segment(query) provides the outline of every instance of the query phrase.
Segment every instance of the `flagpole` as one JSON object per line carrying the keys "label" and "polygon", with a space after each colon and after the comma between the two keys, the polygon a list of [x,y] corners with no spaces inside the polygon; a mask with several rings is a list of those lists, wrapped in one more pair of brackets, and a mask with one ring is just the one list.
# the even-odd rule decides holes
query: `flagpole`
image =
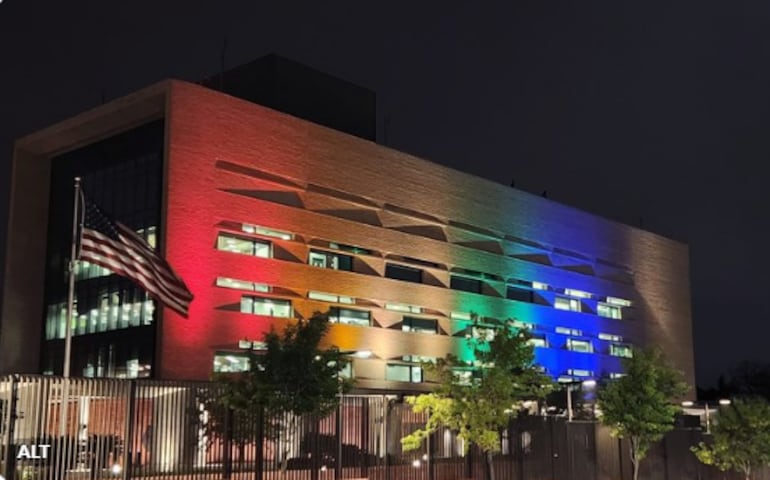
{"label": "flagpole", "polygon": [[72,333],[72,321],[74,316],[75,278],[77,262],[77,244],[79,228],[79,220],[80,216],[79,209],[80,187],[81,177],[75,177],[74,182],[74,193],[71,250],[70,259],[68,268],[69,272],[68,285],[68,295],[66,316],[65,341],[65,345],[63,371],[63,377],[67,380],[70,376],[71,353]]}

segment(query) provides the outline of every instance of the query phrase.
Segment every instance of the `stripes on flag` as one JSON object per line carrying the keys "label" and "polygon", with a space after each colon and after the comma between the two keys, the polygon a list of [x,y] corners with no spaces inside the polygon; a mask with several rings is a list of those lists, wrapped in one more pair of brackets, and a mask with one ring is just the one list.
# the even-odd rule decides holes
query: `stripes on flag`
{"label": "stripes on flag", "polygon": [[147,291],[151,297],[187,318],[189,306],[193,296],[183,281],[163,258],[159,256],[141,236],[120,222],[113,222],[102,212],[95,203],[82,196],[83,222],[81,231],[79,259],[104,267],[135,282]]}

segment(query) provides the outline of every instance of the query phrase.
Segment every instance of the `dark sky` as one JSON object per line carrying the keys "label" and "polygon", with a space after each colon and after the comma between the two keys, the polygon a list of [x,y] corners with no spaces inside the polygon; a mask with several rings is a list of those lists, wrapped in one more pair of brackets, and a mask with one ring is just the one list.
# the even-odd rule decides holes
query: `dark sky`
{"label": "dark sky", "polygon": [[0,0],[0,224],[4,250],[9,168],[13,139],[101,103],[167,77],[195,80],[218,71],[224,35],[228,36],[226,63],[228,68],[273,51],[378,92],[379,113],[390,115],[389,146],[490,179],[538,193],[547,188],[550,198],[637,226],[641,216],[647,229],[690,243],[697,371],[699,382],[708,384],[735,361],[747,358],[770,361],[770,281],[770,205],[767,164],[770,154],[770,3],[763,0],[596,1],[568,2],[536,0],[489,2],[396,2],[326,1],[321,2],[197,1],[70,1]]}

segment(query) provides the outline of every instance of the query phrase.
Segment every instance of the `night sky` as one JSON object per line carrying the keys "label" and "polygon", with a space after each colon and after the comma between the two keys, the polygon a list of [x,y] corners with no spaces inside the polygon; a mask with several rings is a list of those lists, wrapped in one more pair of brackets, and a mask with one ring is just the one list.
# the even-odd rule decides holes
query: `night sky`
{"label": "night sky", "polygon": [[13,139],[167,77],[196,80],[219,71],[223,40],[227,35],[226,66],[231,67],[273,52],[377,91],[381,139],[385,115],[390,116],[387,145],[467,172],[538,194],[547,189],[549,198],[659,233],[690,244],[694,330],[698,383],[707,385],[732,364],[743,359],[770,361],[770,281],[770,204],[767,165],[770,155],[770,3],[758,0],[601,1],[567,2],[536,0],[507,1],[481,7],[479,2],[375,2],[143,1],[72,1],[0,0],[0,251],[5,252],[9,168]]}

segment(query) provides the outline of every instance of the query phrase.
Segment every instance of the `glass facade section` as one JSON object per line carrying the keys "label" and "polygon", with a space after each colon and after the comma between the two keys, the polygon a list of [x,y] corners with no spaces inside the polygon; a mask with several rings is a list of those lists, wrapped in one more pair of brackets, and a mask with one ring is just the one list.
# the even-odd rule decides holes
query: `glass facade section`
{"label": "glass facade section", "polygon": [[459,276],[452,275],[450,278],[450,288],[455,290],[459,290],[474,293],[481,293],[483,284],[481,280],[477,279]]}
{"label": "glass facade section", "polygon": [[615,356],[629,358],[633,356],[633,352],[631,346],[622,344],[610,344],[610,355]]}
{"label": "glass facade section", "polygon": [[252,282],[223,277],[218,277],[216,280],[216,286],[220,287],[243,290],[253,291],[266,293],[270,291],[270,287],[268,285]]}
{"label": "glass facade section", "polygon": [[[138,233],[155,249],[162,243],[158,233],[162,228],[160,212],[165,122],[161,119],[61,155],[51,158],[49,211],[57,214],[49,216],[47,228],[48,236],[45,265],[43,348],[41,352],[41,369],[43,373],[62,374],[66,325],[67,278],[72,222],[73,177],[80,176],[85,195],[110,216]],[[75,309],[70,326],[73,334],[71,369],[72,374],[92,377],[141,378],[152,376],[156,335],[155,304],[141,287],[101,267],[85,262],[78,262],[75,267]]]}
{"label": "glass facade section", "polygon": [[567,349],[571,351],[585,353],[593,353],[593,345],[590,341],[573,339],[567,339]]}

